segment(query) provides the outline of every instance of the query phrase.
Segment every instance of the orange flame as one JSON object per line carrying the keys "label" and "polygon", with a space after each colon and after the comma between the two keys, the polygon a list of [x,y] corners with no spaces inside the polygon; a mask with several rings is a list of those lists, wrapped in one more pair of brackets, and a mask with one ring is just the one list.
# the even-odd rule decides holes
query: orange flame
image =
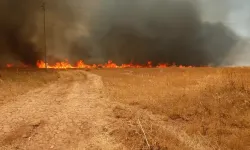
{"label": "orange flame", "polygon": [[[70,64],[67,60],[59,62],[57,62],[54,64],[48,64],[46,65],[44,61],[40,60],[38,60],[36,64],[37,67],[40,68],[46,68],[47,65],[47,68],[56,69],[63,69],[78,68],[87,69],[104,68],[154,68],[152,67],[159,68],[176,67],[182,68],[193,67],[191,66],[185,66],[179,65],[181,66],[176,66],[175,64],[171,65],[169,65],[165,63],[160,63],[154,67],[152,61],[148,61],[145,65],[140,65],[131,63],[127,64],[118,65],[111,60],[104,64],[86,64],[83,60],[79,60],[75,65]],[[16,66],[12,64],[7,64],[6,67],[10,68]],[[22,66],[17,66],[20,67],[29,67],[25,65],[20,65]]]}
{"label": "orange flame", "polygon": [[157,65],[156,68],[167,68],[169,66],[167,64],[161,63]]}
{"label": "orange flame", "polygon": [[7,64],[6,67],[9,68],[13,67],[15,65],[11,64]]}

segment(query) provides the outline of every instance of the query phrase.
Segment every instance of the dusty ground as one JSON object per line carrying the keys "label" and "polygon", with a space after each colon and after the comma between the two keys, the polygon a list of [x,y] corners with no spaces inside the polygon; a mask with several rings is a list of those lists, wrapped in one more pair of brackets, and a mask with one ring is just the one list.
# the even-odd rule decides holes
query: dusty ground
{"label": "dusty ground", "polygon": [[23,149],[27,150],[48,149],[110,149],[115,149],[120,147],[119,143],[114,142],[114,139],[108,134],[108,130],[104,128],[111,123],[109,109],[105,109],[112,106],[106,105],[107,99],[102,94],[102,82],[100,77],[92,74],[86,73],[82,71],[63,71],[59,73],[59,80],[42,87],[30,91],[22,95],[17,96],[14,102],[6,103],[0,107],[1,118],[0,119],[0,149]]}
{"label": "dusty ground", "polygon": [[250,149],[250,104],[249,99],[250,95],[249,82],[250,69],[227,69],[193,68],[182,69],[178,68],[170,68],[166,69],[136,69],[100,70],[88,72],[78,70],[45,72],[41,71],[0,71],[0,115],[0,149],[23,149],[27,150],[52,149],[121,149],[233,149],[241,150]]}
{"label": "dusty ground", "polygon": [[43,71],[45,70],[29,69],[0,69],[0,106],[6,103],[9,103],[15,101],[17,96],[20,95],[24,94],[31,90],[35,88],[44,86],[58,80],[59,76],[57,72],[52,70],[48,72]]}

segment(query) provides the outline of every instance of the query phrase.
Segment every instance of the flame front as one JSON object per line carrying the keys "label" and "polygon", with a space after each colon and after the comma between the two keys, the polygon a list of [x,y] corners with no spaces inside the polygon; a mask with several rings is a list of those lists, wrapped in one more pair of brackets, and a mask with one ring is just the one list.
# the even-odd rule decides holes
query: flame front
{"label": "flame front", "polygon": [[[103,68],[154,68],[152,67],[161,68],[166,68],[170,66],[164,63],[161,63],[155,66],[152,65],[152,61],[148,61],[145,65],[140,65],[131,63],[127,64],[118,65],[111,60],[104,64],[91,64],[93,65],[85,64],[86,63],[82,60],[80,60],[74,65],[70,64],[67,60],[60,62],[58,62],[52,65],[48,64],[47,63],[47,68],[60,69],[80,68],[86,69]],[[46,68],[46,65],[44,61],[39,60],[38,62],[37,60],[37,67],[40,68]],[[177,66],[181,68],[186,67],[187,66]],[[187,67],[192,67],[190,66],[189,66]]]}
{"label": "flame front", "polygon": [[[159,63],[158,65],[154,66],[152,61],[148,61],[145,65],[140,64],[136,64],[132,63],[124,64],[119,65],[114,62],[111,60],[104,64],[87,64],[82,60],[80,60],[74,64],[69,63],[68,60],[63,61],[54,63],[54,64],[47,64],[43,61],[42,60],[38,60],[36,64],[37,68],[47,68],[45,67],[52,69],[77,69],[77,68],[82,69],[86,69],[105,68],[144,68],[158,68],[177,67],[182,68],[193,67],[191,66],[182,66],[184,65],[176,66],[175,64],[171,65],[169,65],[165,63]],[[10,63],[5,65],[8,68],[16,67],[21,68],[26,68],[30,66],[24,64],[18,65],[12,64]]]}

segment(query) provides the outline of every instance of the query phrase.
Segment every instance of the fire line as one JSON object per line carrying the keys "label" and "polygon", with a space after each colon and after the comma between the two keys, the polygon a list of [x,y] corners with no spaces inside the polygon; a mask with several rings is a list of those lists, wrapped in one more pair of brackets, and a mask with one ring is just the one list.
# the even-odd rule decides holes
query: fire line
{"label": "fire line", "polygon": [[[53,64],[47,64],[47,68],[52,69],[77,69],[77,68],[82,69],[86,69],[105,68],[162,68],[173,67],[186,68],[190,68],[194,66],[188,66],[178,65],[180,66],[174,65],[169,65],[166,63],[159,63],[158,65],[154,66],[153,66],[151,61],[149,61],[144,65],[135,64],[131,63],[127,64],[118,65],[111,60],[104,64],[87,64],[82,60],[76,61],[78,62],[73,65],[66,60],[64,61],[57,62]],[[38,60],[36,64],[37,68],[46,68],[46,64],[44,61],[40,60]],[[13,64],[7,64],[6,66],[7,68],[18,67],[29,67],[26,65],[16,66]]]}

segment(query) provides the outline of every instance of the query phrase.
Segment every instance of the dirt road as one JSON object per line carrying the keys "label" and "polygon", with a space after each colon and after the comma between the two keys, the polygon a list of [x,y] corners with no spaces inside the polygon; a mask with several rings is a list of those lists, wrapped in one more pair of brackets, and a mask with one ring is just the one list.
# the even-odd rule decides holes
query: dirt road
{"label": "dirt road", "polygon": [[100,82],[101,78],[98,76],[80,71],[74,71],[70,72],[61,72],[61,77],[59,81],[51,84],[45,88],[35,89],[22,96],[18,97],[16,102],[5,105],[0,109],[0,149],[23,149],[27,150],[50,149],[121,149],[120,145],[115,143],[113,138],[109,136],[109,134],[105,132],[105,126],[110,123],[110,111],[105,107],[109,107],[106,103],[107,99],[102,94],[102,82]]}
{"label": "dirt road", "polygon": [[[102,149],[106,150],[119,149],[127,149],[122,143],[116,139],[112,134],[113,130],[119,129],[122,124],[126,124],[126,119],[121,119],[120,114],[128,118],[127,112],[131,111],[131,106],[127,106],[109,101],[107,97],[104,93],[103,83],[101,77],[90,73],[77,70],[79,71],[64,71],[60,72],[60,78],[57,82],[52,83],[47,86],[32,90],[29,92],[16,98],[15,102],[8,103],[0,107],[0,150],[12,150],[16,149],[29,150],[46,150],[50,149],[63,150],[83,150]],[[184,145],[189,149],[210,149],[197,140],[193,139],[173,125],[164,123],[159,116],[154,115],[150,112],[137,108],[133,108],[137,114],[139,113],[150,118],[150,122],[160,126],[170,135]],[[136,120],[135,114],[131,116]],[[120,139],[124,139],[122,135]],[[142,135],[141,139],[144,140]]]}

